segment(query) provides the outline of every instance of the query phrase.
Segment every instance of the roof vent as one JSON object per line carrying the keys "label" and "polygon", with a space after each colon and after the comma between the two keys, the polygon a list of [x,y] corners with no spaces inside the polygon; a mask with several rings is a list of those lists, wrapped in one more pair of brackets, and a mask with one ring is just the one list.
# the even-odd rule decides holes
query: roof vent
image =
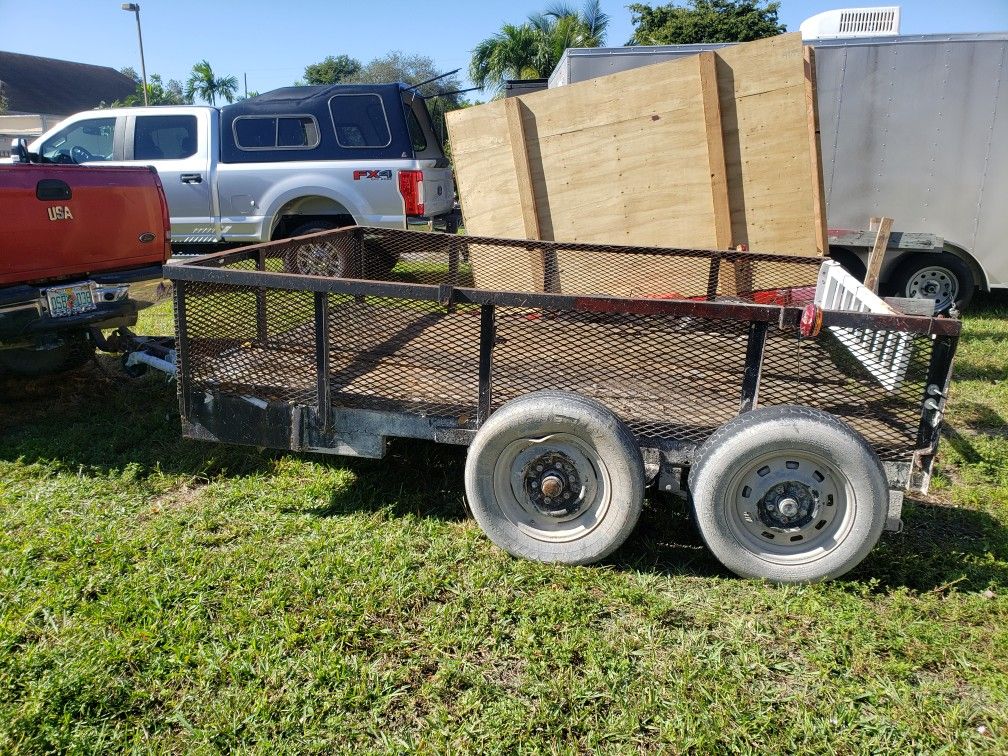
{"label": "roof vent", "polygon": [[827,11],[808,18],[799,26],[803,39],[808,40],[834,38],[850,38],[880,36],[894,36],[899,34],[900,18],[900,6],[884,6],[886,7],[852,8]]}

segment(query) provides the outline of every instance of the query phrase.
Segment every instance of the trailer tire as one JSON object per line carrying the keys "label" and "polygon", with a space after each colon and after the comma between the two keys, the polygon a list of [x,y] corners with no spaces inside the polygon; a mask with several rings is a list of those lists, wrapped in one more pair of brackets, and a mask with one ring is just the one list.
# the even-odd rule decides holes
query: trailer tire
{"label": "trailer tire", "polygon": [[0,350],[0,371],[22,377],[37,377],[69,371],[82,367],[92,358],[95,352],[95,346],[85,331],[71,331],[61,335],[61,343],[50,349],[39,349],[21,348]]}
{"label": "trailer tire", "polygon": [[589,564],[608,556],[626,540],[640,517],[644,494],[644,467],[640,450],[632,433],[614,413],[597,401],[569,392],[545,391],[528,394],[504,404],[481,426],[468,450],[465,469],[465,488],[470,509],[481,528],[495,544],[514,556],[550,563]]}
{"label": "trailer tire", "polygon": [[935,313],[943,313],[949,310],[953,303],[960,310],[969,304],[976,290],[976,283],[968,264],[958,256],[948,252],[913,254],[900,261],[889,280],[889,290],[893,296],[915,298],[915,297],[936,299]]}
{"label": "trailer tire", "polygon": [[696,460],[689,473],[690,490],[698,528],[708,547],[723,565],[740,576],[766,579],[781,583],[817,581],[841,576],[860,563],[876,544],[884,528],[888,510],[888,482],[878,457],[862,436],[831,414],[807,407],[785,406],[755,410],[741,415],[721,426],[697,451]]}
{"label": "trailer tire", "polygon": [[833,248],[831,247],[828,254],[829,258],[837,262],[849,273],[859,281],[863,283],[867,271],[866,266],[854,252],[846,248],[840,247]]}

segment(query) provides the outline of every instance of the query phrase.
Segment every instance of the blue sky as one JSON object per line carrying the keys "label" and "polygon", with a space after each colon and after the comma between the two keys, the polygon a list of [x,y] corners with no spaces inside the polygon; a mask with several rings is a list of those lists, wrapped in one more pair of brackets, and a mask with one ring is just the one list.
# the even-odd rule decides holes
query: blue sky
{"label": "blue sky", "polygon": [[[290,84],[302,76],[304,67],[331,54],[346,53],[365,62],[391,50],[430,55],[443,70],[467,67],[471,49],[506,22],[519,23],[528,15],[552,4],[551,0],[490,0],[465,4],[424,0],[374,0],[370,3],[311,0],[245,0],[241,2],[214,0],[143,0],[140,4],[147,72],[185,81],[194,62],[206,58],[218,74],[236,74],[240,83],[247,74],[249,90],[265,91]],[[118,0],[0,0],[0,49],[114,67],[140,67],[134,14],[122,11]],[[963,0],[957,1],[907,0],[901,3],[903,34],[984,31],[1008,31],[1008,0]],[[780,17],[790,30],[796,30],[802,20],[823,10],[884,3],[782,0]],[[608,45],[624,45],[632,32],[627,0],[602,0],[603,9],[610,17]]]}

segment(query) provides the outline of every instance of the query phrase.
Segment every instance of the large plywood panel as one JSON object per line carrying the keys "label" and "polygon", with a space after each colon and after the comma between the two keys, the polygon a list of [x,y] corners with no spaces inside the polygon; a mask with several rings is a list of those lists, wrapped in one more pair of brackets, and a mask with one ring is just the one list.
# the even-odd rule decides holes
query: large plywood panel
{"label": "large plywood panel", "polygon": [[[745,243],[754,251],[812,254],[823,251],[822,216],[813,113],[809,108],[809,80],[800,35],[792,34],[642,68],[521,97],[521,108],[511,107],[511,123],[520,114],[521,140],[509,136],[507,110],[502,101],[450,113],[448,122],[466,228],[472,234],[527,239],[532,206],[539,235],[546,240],[648,246],[727,249]],[[626,266],[641,260],[608,255],[596,261],[559,253],[559,289],[581,293],[641,294],[642,286],[657,293],[693,293],[706,287],[708,270],[675,269],[656,257],[644,271],[627,272]],[[515,286],[541,290],[544,285],[543,261],[510,260],[474,261],[475,280],[495,278],[511,268]],[[725,293],[735,285],[725,275]],[[527,171],[515,170],[525,158]],[[480,273],[490,265],[492,276]]]}
{"label": "large plywood panel", "polygon": [[822,254],[821,211],[821,188],[814,129],[810,128],[806,63],[800,34],[794,33],[717,50],[717,73],[734,244],[747,244],[750,250],[790,254]]}

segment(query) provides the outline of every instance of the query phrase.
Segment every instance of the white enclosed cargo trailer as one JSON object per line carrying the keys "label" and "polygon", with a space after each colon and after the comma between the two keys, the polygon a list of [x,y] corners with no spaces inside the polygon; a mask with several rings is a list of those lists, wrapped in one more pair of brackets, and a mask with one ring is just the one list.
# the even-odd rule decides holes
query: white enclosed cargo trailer
{"label": "white enclosed cargo trailer", "polygon": [[[875,235],[867,230],[869,217],[884,215],[895,219],[890,249],[881,272],[882,287],[893,295],[935,298],[941,308],[968,301],[973,291],[1008,287],[1008,257],[1002,246],[1008,237],[1008,63],[1008,33],[808,39],[814,47],[825,193],[832,255],[856,273],[863,273],[865,260]],[[567,50],[549,80],[551,88],[726,46],[718,44]]]}

